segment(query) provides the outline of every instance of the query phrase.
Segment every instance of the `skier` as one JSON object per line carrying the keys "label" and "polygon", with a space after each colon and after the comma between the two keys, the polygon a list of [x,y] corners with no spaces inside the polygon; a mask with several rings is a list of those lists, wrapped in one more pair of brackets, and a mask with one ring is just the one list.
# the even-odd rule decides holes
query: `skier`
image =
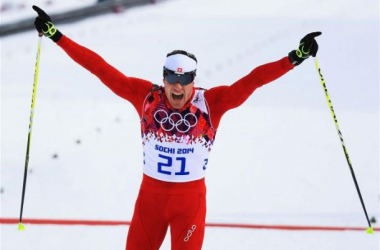
{"label": "skier", "polygon": [[37,31],[56,42],[72,59],[95,75],[116,94],[130,102],[139,113],[144,156],[143,169],[143,178],[127,238],[126,250],[155,250],[160,248],[169,226],[171,235],[171,250],[194,250],[201,249],[204,237],[206,208],[206,198],[205,175],[209,156],[221,118],[229,110],[240,106],[258,88],[280,77],[301,63],[310,56],[317,56],[318,45],[315,39],[322,32],[314,32],[307,35],[302,39],[297,50],[293,50],[285,57],[277,61],[260,66],[230,86],[219,86],[207,90],[193,86],[197,68],[197,60],[194,55],[182,50],[175,50],[167,55],[163,68],[163,86],[159,86],[145,80],[126,76],[110,65],[97,54],[71,40],[56,29],[50,17],[36,5],[32,7],[38,14],[34,23]]}

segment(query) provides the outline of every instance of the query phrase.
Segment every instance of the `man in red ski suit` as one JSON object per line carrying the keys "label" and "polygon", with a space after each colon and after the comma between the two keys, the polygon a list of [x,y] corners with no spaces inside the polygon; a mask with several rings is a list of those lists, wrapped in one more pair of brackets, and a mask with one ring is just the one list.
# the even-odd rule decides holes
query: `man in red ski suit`
{"label": "man in red ski suit", "polygon": [[181,50],[173,51],[167,55],[163,71],[163,86],[155,85],[148,81],[126,76],[110,65],[95,53],[71,40],[54,27],[50,17],[36,5],[32,7],[39,14],[35,21],[35,26],[38,32],[50,38],[68,54],[72,59],[95,75],[116,94],[132,103],[140,117],[144,156],[143,177],[127,239],[126,250],[156,250],[160,248],[169,226],[171,235],[171,250],[201,250],[205,229],[206,199],[205,174],[208,162],[208,155],[211,150],[221,118],[228,110],[238,107],[258,88],[282,76],[311,55],[315,57],[319,47],[314,38],[322,33],[318,32],[310,33],[303,38],[298,49],[292,51],[285,57],[277,61],[260,66],[230,86],[219,86],[206,90],[194,86],[197,61],[196,56]]}

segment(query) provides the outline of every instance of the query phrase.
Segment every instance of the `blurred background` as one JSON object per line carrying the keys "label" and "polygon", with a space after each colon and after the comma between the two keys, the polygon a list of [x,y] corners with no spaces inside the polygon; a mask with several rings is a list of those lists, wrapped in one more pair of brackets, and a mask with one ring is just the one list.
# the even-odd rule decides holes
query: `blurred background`
{"label": "blurred background", "polygon": [[[379,2],[374,0],[303,1],[255,0],[128,0],[122,1],[68,0],[2,1],[1,5],[0,41],[1,45],[1,218],[18,218],[19,214],[38,35],[33,26],[35,13],[30,6],[37,5],[49,14],[60,31],[78,43],[94,51],[126,75],[142,78],[157,84],[162,84],[162,67],[167,53],[176,49],[183,49],[195,54],[198,59],[196,86],[209,88],[220,85],[230,85],[260,65],[281,59],[298,46],[299,41],[308,33],[320,30],[318,59],[370,218],[375,228],[380,228],[379,151]],[[284,230],[207,227],[203,249],[323,249],[378,250],[380,246],[379,232],[368,236],[364,230],[367,224],[314,64],[311,58],[279,79],[259,89],[239,108],[229,111],[222,119],[208,166],[206,181],[208,189],[208,207],[207,222],[273,226],[277,225],[364,228],[360,231]],[[142,151],[138,116],[132,105],[114,94],[95,77],[71,60],[62,49],[47,38],[42,38],[37,95],[23,218],[40,219],[130,221],[142,176]],[[26,224],[26,232],[17,232],[17,225],[1,223],[1,249],[124,249],[128,226],[71,226]],[[161,249],[170,249],[170,238],[168,234]]]}

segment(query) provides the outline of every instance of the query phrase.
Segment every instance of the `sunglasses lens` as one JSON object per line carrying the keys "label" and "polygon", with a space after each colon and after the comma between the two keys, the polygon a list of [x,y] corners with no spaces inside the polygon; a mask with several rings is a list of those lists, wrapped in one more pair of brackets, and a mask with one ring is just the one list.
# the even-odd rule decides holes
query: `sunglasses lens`
{"label": "sunglasses lens", "polygon": [[179,80],[181,85],[187,85],[193,82],[193,75],[191,74],[183,74],[185,75],[181,75]]}
{"label": "sunglasses lens", "polygon": [[178,82],[182,85],[187,85],[193,82],[194,78],[193,74],[185,74],[181,75],[173,74],[167,74],[165,77],[166,80],[171,84],[176,84]]}
{"label": "sunglasses lens", "polygon": [[166,81],[170,83],[171,84],[175,84],[179,81],[178,77],[179,78],[177,75],[173,74],[167,74],[165,77]]}

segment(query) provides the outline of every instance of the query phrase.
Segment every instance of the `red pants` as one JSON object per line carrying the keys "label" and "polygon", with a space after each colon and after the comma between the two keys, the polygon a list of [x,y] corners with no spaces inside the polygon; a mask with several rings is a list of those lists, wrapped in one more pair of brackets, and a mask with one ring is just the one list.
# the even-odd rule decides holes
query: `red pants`
{"label": "red pants", "polygon": [[202,246],[205,226],[206,202],[205,198],[206,192],[204,179],[183,183],[173,183],[160,181],[144,175],[143,180],[136,203],[134,213],[128,234],[126,250],[158,250],[164,239],[169,226],[171,235],[171,250],[200,250]]}

